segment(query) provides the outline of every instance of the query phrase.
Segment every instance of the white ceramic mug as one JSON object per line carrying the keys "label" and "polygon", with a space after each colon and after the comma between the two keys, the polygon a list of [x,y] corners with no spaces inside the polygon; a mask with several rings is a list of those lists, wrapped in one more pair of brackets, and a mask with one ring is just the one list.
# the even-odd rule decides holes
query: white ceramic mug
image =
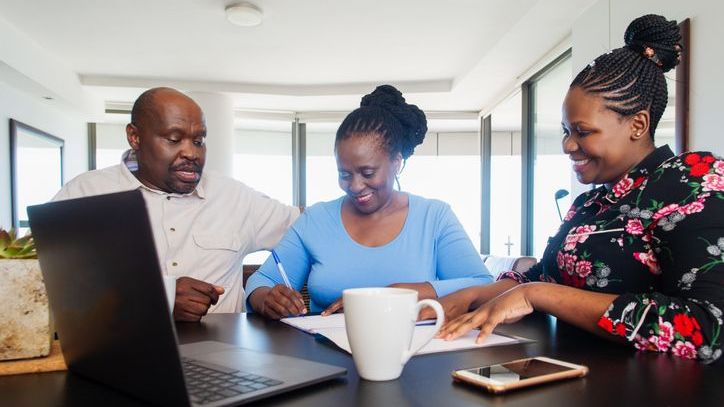
{"label": "white ceramic mug", "polygon": [[[415,353],[432,340],[444,321],[444,313],[442,307],[437,301],[428,299],[417,302],[418,294],[416,290],[396,288],[358,288],[343,290],[344,311],[347,334],[353,357],[359,376],[364,379],[376,381],[393,380],[400,376],[405,364]],[[419,312],[424,306],[430,306],[436,311],[437,319],[433,332],[415,349],[411,349],[414,330]]]}
{"label": "white ceramic mug", "polygon": [[163,275],[163,282],[165,290],[165,294],[168,302],[169,310],[173,315],[174,303],[175,305],[176,288],[176,284],[177,276]]}

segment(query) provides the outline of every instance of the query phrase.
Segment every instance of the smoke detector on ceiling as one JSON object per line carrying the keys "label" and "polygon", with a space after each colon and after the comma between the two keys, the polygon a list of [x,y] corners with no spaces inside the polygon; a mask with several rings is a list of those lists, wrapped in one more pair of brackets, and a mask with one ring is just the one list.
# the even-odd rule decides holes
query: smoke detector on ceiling
{"label": "smoke detector on ceiling", "polygon": [[227,19],[233,24],[245,27],[252,27],[261,24],[263,16],[262,10],[253,4],[244,2],[230,5],[225,9]]}

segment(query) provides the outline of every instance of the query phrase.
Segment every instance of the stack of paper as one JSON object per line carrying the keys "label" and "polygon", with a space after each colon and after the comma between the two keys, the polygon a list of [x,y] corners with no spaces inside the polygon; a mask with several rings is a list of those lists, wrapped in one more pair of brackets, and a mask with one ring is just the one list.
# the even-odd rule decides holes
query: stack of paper
{"label": "stack of paper", "polygon": [[[285,318],[280,321],[309,333],[323,335],[342,349],[351,354],[351,350],[346,332],[344,314],[339,313],[324,317],[318,315],[312,316]],[[421,349],[417,354],[426,354],[502,345],[513,344],[532,341],[524,338],[501,335],[493,333],[482,343],[476,344],[475,339],[480,331],[474,330],[463,336],[451,341],[447,341],[435,338]],[[432,321],[422,321],[416,326],[413,338],[414,349],[435,327],[429,323]]]}

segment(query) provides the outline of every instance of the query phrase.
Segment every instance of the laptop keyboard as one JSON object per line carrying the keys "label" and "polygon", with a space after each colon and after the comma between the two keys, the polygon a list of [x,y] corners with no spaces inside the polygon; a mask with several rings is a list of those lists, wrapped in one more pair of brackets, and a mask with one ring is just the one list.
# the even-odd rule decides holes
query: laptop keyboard
{"label": "laptop keyboard", "polygon": [[188,358],[182,358],[182,363],[187,383],[188,393],[193,404],[205,404],[274,386],[278,386],[284,382],[266,377],[248,373]]}

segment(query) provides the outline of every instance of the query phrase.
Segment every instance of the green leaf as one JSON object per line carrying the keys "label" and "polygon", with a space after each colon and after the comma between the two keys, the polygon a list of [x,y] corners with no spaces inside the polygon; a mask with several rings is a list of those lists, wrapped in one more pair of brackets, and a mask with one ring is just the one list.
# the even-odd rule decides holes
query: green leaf
{"label": "green leaf", "polygon": [[693,188],[695,188],[699,187],[699,183],[693,182],[689,182],[687,185]]}
{"label": "green leaf", "polygon": [[659,307],[658,311],[659,315],[663,315],[665,314],[667,306],[663,305]]}

